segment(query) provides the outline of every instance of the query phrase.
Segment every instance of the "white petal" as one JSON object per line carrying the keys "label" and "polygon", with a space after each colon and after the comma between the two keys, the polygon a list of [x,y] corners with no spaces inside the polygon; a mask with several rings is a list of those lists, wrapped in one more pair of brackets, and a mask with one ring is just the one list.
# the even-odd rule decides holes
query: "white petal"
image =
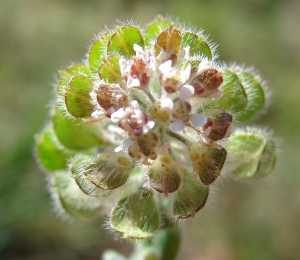
{"label": "white petal", "polygon": [[158,61],[162,61],[168,57],[168,52],[166,52],[162,49],[164,48],[161,48],[161,51],[157,57],[156,57]]}
{"label": "white petal", "polygon": [[153,128],[155,124],[154,121],[149,121],[148,123],[143,126],[143,134],[146,134],[149,130]]}
{"label": "white petal", "polygon": [[191,114],[189,118],[192,124],[196,127],[201,127],[206,124],[207,120],[208,119],[204,116],[200,114]]}
{"label": "white petal", "polygon": [[132,105],[135,109],[139,109],[139,103],[135,100],[134,99],[131,103]]}
{"label": "white petal", "polygon": [[184,124],[182,120],[177,120],[175,121],[171,124],[170,129],[174,132],[178,132],[183,130],[185,125]]}
{"label": "white petal", "polygon": [[122,151],[123,149],[122,145],[117,147],[116,147],[114,151],[115,151],[115,153]]}
{"label": "white petal", "polygon": [[149,59],[151,69],[154,71],[156,70],[156,65],[155,67],[156,62],[155,61],[155,57],[154,56],[150,56]]}
{"label": "white petal", "polygon": [[142,47],[136,44],[134,44],[134,47],[133,45],[135,52],[136,50],[136,56],[139,56],[140,57],[144,60],[148,59],[147,58],[146,52],[142,49]]}
{"label": "white petal", "polygon": [[115,112],[111,114],[111,120],[114,122],[118,122],[125,114],[125,112],[123,108],[118,109],[116,112]]}
{"label": "white petal", "polygon": [[136,78],[132,78],[134,77],[129,76],[127,82],[127,88],[136,87],[140,86],[140,81]]}
{"label": "white petal", "polygon": [[171,69],[172,62],[173,61],[169,60],[163,63],[159,66],[159,70],[165,75],[168,75],[170,73]]}
{"label": "white petal", "polygon": [[185,52],[184,58],[187,59],[191,58],[190,57],[190,46],[186,46],[188,47],[183,48]]}
{"label": "white petal", "polygon": [[206,97],[213,98],[219,99],[223,93],[223,91],[221,90],[216,90],[218,91],[211,93],[213,94],[211,94]]}
{"label": "white petal", "polygon": [[120,58],[119,63],[121,75],[124,76],[126,75],[126,70],[127,72],[128,65],[127,61],[123,58]]}
{"label": "white petal", "polygon": [[132,143],[130,138],[129,138],[125,140],[124,140],[122,144],[119,146],[115,148],[115,152],[118,152],[123,150],[126,149],[131,146]]}
{"label": "white petal", "polygon": [[188,65],[184,71],[181,71],[181,82],[184,83],[189,79],[191,70],[191,66],[189,63]]}
{"label": "white petal", "polygon": [[133,47],[137,54],[145,54],[145,53],[141,46],[140,46],[136,44],[135,43]]}
{"label": "white petal", "polygon": [[181,86],[179,92],[180,90],[180,97],[182,100],[186,100],[191,97],[194,93],[194,91],[195,91],[193,86],[191,85],[186,85],[188,84]]}
{"label": "white petal", "polygon": [[170,98],[166,98],[162,100],[161,103],[161,109],[164,110],[171,110],[173,107],[173,102]]}
{"label": "white petal", "polygon": [[115,141],[120,140],[124,139],[123,138],[123,136],[116,132],[114,134],[114,139]]}
{"label": "white petal", "polygon": [[202,60],[198,67],[197,74],[201,73],[203,70],[209,67],[210,67],[211,64],[207,58],[203,59],[205,60]]}

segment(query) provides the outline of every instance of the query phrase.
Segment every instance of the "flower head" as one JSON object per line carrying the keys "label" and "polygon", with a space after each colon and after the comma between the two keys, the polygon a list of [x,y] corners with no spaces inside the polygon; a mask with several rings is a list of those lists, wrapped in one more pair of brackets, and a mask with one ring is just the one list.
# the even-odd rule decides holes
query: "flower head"
{"label": "flower head", "polygon": [[241,176],[240,169],[255,170],[261,175],[270,170],[274,163],[273,144],[268,137],[260,132],[246,131],[245,135],[231,137],[235,120],[244,121],[254,115],[262,108],[264,99],[264,88],[262,83],[250,72],[237,67],[220,69],[217,65],[215,51],[213,47],[202,33],[196,33],[169,21],[160,18],[142,31],[129,23],[100,35],[91,46],[86,63],[71,66],[63,73],[57,87],[57,103],[54,109],[50,130],[45,131],[41,142],[37,144],[40,153],[46,151],[51,159],[55,158],[58,162],[54,166],[50,166],[44,155],[40,156],[42,164],[52,173],[54,191],[62,207],[73,214],[82,217],[87,217],[95,214],[121,195],[120,199],[110,212],[110,225],[125,236],[136,238],[148,238],[160,226],[161,216],[157,203],[162,195],[171,199],[173,211],[168,213],[179,219],[191,217],[204,206],[209,196],[210,188],[223,174],[227,159],[232,154],[237,159],[240,146],[244,149],[245,158],[256,158],[250,162],[244,159],[232,170]]}

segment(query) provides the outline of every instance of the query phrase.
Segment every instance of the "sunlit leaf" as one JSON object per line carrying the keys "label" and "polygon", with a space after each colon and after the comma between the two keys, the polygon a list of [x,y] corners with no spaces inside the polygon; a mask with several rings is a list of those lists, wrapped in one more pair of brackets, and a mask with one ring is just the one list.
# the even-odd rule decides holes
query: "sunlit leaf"
{"label": "sunlit leaf", "polygon": [[215,101],[219,106],[225,110],[234,112],[235,113],[242,111],[246,108],[247,104],[247,96],[243,87],[237,75],[232,71],[228,69],[226,69],[223,74],[223,83],[220,87],[220,88],[223,92],[221,98]]}
{"label": "sunlit leaf", "polygon": [[90,93],[93,87],[93,85],[91,81],[86,77],[82,75],[78,75],[73,77],[72,77],[65,91],[65,102],[68,112],[73,116],[77,118],[81,118],[90,117],[94,109],[94,105],[91,102],[91,100]]}
{"label": "sunlit leaf", "polygon": [[108,53],[117,53],[124,56],[129,57],[135,54],[134,45],[135,44],[139,45],[140,47],[144,47],[144,41],[141,33],[139,29],[134,26],[130,25],[126,25],[128,26],[116,27],[116,32],[113,34],[109,40],[107,48]]}
{"label": "sunlit leaf", "polygon": [[67,159],[74,155],[74,152],[68,150],[61,145],[58,140],[51,126],[47,126],[39,135],[36,136],[36,154],[39,161],[44,168],[48,171],[52,172],[58,170],[67,169]]}
{"label": "sunlit leaf", "polygon": [[206,56],[208,59],[212,59],[212,51],[208,43],[204,40],[204,36],[202,35],[198,35],[194,33],[190,32],[184,32],[182,36],[182,43],[183,47],[189,47],[189,52],[191,56],[196,55]]}
{"label": "sunlit leaf", "polygon": [[65,146],[70,149],[77,150],[82,150],[90,148],[99,145],[104,144],[100,137],[97,126],[90,124],[86,124],[80,119],[76,119],[70,118],[62,114],[62,112],[58,108],[54,108],[52,120],[53,126],[57,137],[60,142]]}
{"label": "sunlit leaf", "polygon": [[113,83],[116,82],[121,79],[121,75],[119,63],[119,57],[115,55],[111,55],[106,58],[103,59],[103,63],[102,64],[99,68],[98,74],[99,74],[100,79],[102,79],[109,83]]}

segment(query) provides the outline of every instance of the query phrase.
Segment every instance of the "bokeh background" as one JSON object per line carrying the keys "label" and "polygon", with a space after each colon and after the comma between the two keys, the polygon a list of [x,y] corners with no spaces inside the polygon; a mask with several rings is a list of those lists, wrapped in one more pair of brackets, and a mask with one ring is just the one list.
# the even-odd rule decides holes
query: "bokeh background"
{"label": "bokeh background", "polygon": [[274,174],[264,180],[250,183],[233,181],[227,182],[221,187],[213,207],[202,210],[195,219],[181,223],[183,242],[178,259],[213,260],[295,260],[300,258],[300,137],[299,103],[300,88],[300,0],[177,0],[111,0],[107,1],[95,0],[0,0],[0,7],[0,259],[19,259],[46,260],[51,259],[90,260],[99,259],[104,249],[114,248],[126,254],[131,250],[131,245],[123,241],[114,241],[109,233],[102,229],[102,220],[65,222],[58,218],[52,209],[43,174],[36,164],[32,154],[34,134],[40,131],[48,118],[48,105],[53,96],[53,85],[57,70],[66,67],[72,62],[80,61],[91,42],[92,37],[106,26],[113,27],[117,19],[123,21],[132,19],[140,24],[148,23],[158,14],[167,14],[191,25],[204,29],[213,41],[219,44],[220,59],[228,62],[235,61],[239,64],[252,65],[260,70],[273,92],[272,103],[267,113],[254,123],[268,126],[281,141],[281,151]]}

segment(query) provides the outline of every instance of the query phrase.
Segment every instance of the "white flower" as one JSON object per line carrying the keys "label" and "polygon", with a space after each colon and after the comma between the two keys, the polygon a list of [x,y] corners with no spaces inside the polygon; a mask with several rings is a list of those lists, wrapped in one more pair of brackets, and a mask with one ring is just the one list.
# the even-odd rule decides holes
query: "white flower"
{"label": "white flower", "polygon": [[113,122],[117,122],[122,118],[124,117],[125,113],[124,109],[122,108],[119,109],[115,112],[111,114],[111,119]]}
{"label": "white flower", "polygon": [[128,138],[124,140],[121,145],[115,148],[115,152],[117,153],[118,152],[126,149],[130,147],[132,143],[131,139],[129,138]]}

